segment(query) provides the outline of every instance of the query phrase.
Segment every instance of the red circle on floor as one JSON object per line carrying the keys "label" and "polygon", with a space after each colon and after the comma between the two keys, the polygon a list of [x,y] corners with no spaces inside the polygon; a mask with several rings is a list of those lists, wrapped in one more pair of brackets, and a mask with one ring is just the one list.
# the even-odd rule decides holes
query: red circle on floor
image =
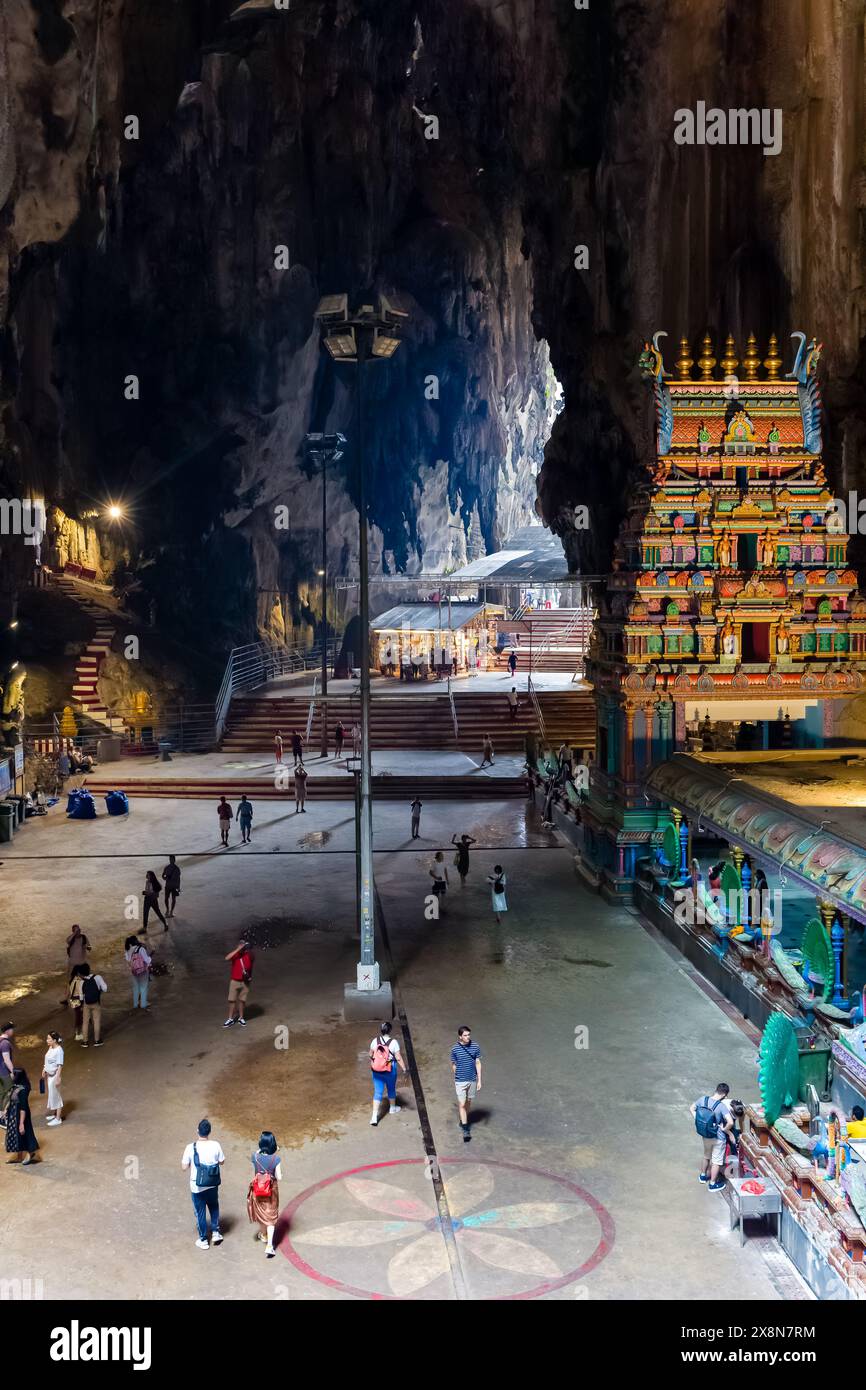
{"label": "red circle on floor", "polygon": [[[568,1179],[547,1171],[501,1160],[477,1160],[452,1157],[438,1160],[440,1166],[463,1164],[505,1169],[545,1179],[568,1189],[591,1209],[599,1223],[601,1234],[597,1245],[588,1259],[579,1266],[556,1279],[549,1280],[526,1292],[498,1296],[484,1301],[519,1301],[537,1298],[577,1281],[596,1268],[610,1252],[615,1242],[615,1224],[608,1210],[590,1193]],[[298,1209],[317,1193],[346,1178],[403,1166],[417,1166],[427,1163],[427,1159],[413,1158],[387,1161],[345,1170],[310,1186],[295,1197],[280,1215],[279,1225],[289,1222],[289,1229],[278,1241],[278,1249],[302,1274],[337,1291],[365,1299],[391,1301],[412,1301],[410,1297],[374,1292],[351,1285],[315,1269],[296,1250],[291,1239],[291,1222]]]}

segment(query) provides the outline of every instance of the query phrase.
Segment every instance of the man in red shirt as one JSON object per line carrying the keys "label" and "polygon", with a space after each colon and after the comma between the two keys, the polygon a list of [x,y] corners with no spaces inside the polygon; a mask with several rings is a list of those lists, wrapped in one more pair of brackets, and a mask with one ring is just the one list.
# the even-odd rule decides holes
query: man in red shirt
{"label": "man in red shirt", "polygon": [[226,1028],[237,1023],[245,1027],[244,1008],[248,995],[254,961],[254,954],[247,941],[241,940],[236,948],[226,956],[225,960],[231,962],[231,967],[228,997],[229,1005],[229,1015],[224,1024]]}

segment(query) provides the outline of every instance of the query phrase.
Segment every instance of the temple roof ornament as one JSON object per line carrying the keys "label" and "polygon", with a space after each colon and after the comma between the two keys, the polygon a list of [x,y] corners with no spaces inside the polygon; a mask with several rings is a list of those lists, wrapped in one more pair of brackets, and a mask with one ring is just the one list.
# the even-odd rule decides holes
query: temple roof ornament
{"label": "temple roof ornament", "polygon": [[798,331],[791,334],[791,338],[800,340],[792,372],[787,375],[798,382],[797,391],[803,422],[805,445],[809,452],[820,453],[822,446],[820,392],[817,379],[817,368],[823,345],[817,344],[814,337],[807,346],[805,333]]}
{"label": "temple roof ornament", "polygon": [[758,375],[758,371],[760,364],[760,355],[757,346],[755,335],[751,333],[748,336],[746,350],[743,362],[743,367],[747,381],[755,381]]}
{"label": "temple roof ornament", "polygon": [[687,337],[683,336],[680,339],[680,353],[675,363],[675,367],[677,375],[680,379],[687,380],[691,379],[691,369],[694,364],[693,360],[689,354],[689,343]]}
{"label": "temple roof ornament", "polygon": [[732,334],[728,334],[726,339],[725,352],[720,364],[723,373],[726,377],[734,374],[738,365],[738,361],[736,354],[734,339]]}
{"label": "temple roof ornament", "polygon": [[707,331],[702,339],[701,348],[701,354],[698,360],[698,364],[701,374],[701,380],[706,381],[713,381],[713,369],[716,365],[716,360],[712,353],[712,341],[709,333]]}
{"label": "temple roof ornament", "polygon": [[778,349],[778,344],[776,334],[771,334],[769,339],[768,354],[763,363],[768,375],[768,380],[778,380],[782,361]]}

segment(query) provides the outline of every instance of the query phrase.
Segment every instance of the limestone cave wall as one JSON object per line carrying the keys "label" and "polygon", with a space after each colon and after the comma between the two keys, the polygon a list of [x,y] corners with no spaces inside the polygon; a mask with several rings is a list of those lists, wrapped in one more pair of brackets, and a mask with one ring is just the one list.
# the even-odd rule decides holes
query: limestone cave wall
{"label": "limestone cave wall", "polygon": [[[3,0],[0,20],[0,493],[40,492],[73,520],[111,497],[130,511],[121,546],[137,579],[130,598],[174,638],[193,633],[217,651],[264,630],[304,637],[318,616],[320,486],[299,453],[307,430],[354,432],[352,371],[326,363],[313,314],[319,295],[346,290],[354,303],[382,291],[408,308],[406,342],[393,362],[369,371],[367,449],[374,563],[382,572],[442,570],[495,546],[536,512],[561,536],[571,566],[603,573],[622,508],[652,441],[652,404],[633,367],[644,336],[664,328],[671,361],[681,333],[768,337],[800,328],[824,341],[829,469],[841,488],[866,479],[863,372],[864,0],[719,0],[613,0],[578,11],[568,0],[297,0],[286,12],[266,0]],[[784,122],[782,152],[674,144],[674,111],[697,103],[780,107]],[[329,569],[350,576],[357,566],[352,448],[329,487]],[[0,585],[8,607],[32,557],[0,536]],[[590,529],[574,530],[574,507],[589,505]],[[574,267],[576,245],[587,245],[588,269]],[[288,506],[288,529],[273,525],[278,505]],[[350,590],[337,600],[341,620],[353,607]],[[275,247],[285,245],[289,268],[275,268]],[[139,399],[126,399],[128,376],[139,378]]]}

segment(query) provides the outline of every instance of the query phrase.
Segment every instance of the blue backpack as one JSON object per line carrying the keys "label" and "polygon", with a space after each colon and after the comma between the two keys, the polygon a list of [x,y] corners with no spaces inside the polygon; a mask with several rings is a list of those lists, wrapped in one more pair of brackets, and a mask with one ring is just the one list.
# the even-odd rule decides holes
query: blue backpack
{"label": "blue backpack", "polygon": [[719,1133],[719,1122],[715,1117],[717,1111],[721,1105],[721,1100],[711,1104],[709,1094],[697,1106],[695,1114],[695,1125],[697,1133],[703,1138],[716,1139]]}

